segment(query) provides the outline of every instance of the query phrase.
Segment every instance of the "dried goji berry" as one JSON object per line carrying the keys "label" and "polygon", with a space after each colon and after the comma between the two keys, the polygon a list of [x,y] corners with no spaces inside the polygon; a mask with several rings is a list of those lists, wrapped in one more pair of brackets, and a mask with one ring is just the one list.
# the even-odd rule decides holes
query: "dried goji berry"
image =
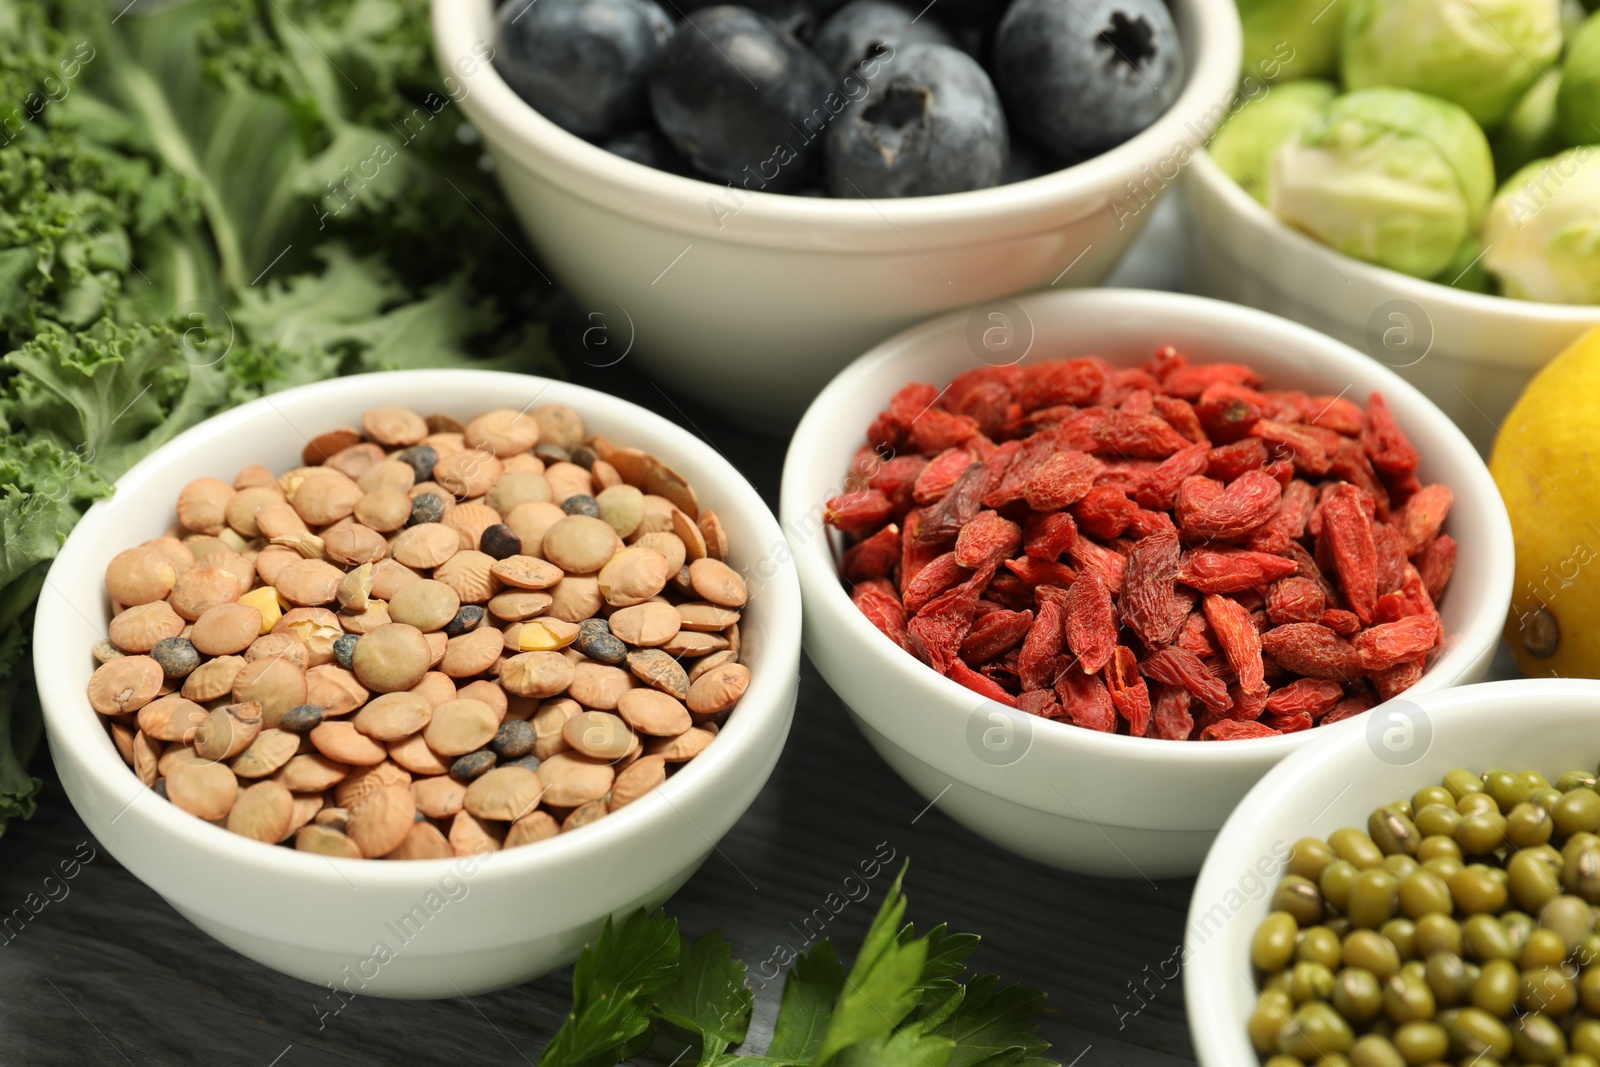
{"label": "dried goji berry", "polygon": [[1413,615],[1391,622],[1378,624],[1362,631],[1353,638],[1351,643],[1356,650],[1361,666],[1369,672],[1385,670],[1430,650],[1438,643],[1438,622],[1431,616]]}
{"label": "dried goji berry", "polygon": [[1034,618],[1032,610],[1014,611],[1002,609],[984,614],[978,618],[960,646],[961,657],[970,665],[977,666],[1002,655],[1014,648],[1022,641],[1031,627]]}
{"label": "dried goji berry", "polygon": [[[1020,409],[1015,409],[1012,399],[1016,384],[1020,384],[1021,372],[1015,367],[997,368],[986,367],[964,373],[953,379],[942,397],[942,405],[951,412],[969,417],[975,421],[983,433],[992,437],[1002,434],[1014,418],[1020,415]],[[1007,376],[1006,371],[1017,372]],[[1008,383],[1008,377],[1014,380]]]}
{"label": "dried goji berry", "polygon": [[1336,681],[1312,678],[1299,678],[1272,692],[1267,698],[1265,710],[1270,715],[1285,716],[1303,713],[1316,720],[1334,707],[1345,696],[1343,687]]}
{"label": "dried goji berry", "polygon": [[965,580],[928,601],[908,622],[908,629],[926,651],[929,663],[948,673],[950,666],[957,661],[960,646],[971,629],[977,601],[982,590],[993,576],[994,569],[992,564],[977,571]]}
{"label": "dried goji berry", "polygon": [[851,598],[856,607],[882,632],[897,644],[908,651],[917,654],[907,626],[907,613],[893,589],[887,581],[868,581],[857,585],[851,592]]}
{"label": "dried goji berry", "polygon": [[1234,363],[1217,362],[1176,368],[1162,378],[1162,385],[1168,394],[1188,400],[1199,399],[1210,387],[1221,384],[1250,387],[1259,386],[1263,381],[1258,373],[1246,365]]}
{"label": "dried goji berry", "polygon": [[1153,510],[1164,510],[1172,507],[1180,486],[1189,477],[1201,474],[1206,469],[1210,448],[1203,444],[1197,444],[1179,450],[1160,464],[1133,493],[1134,498],[1140,506]]}
{"label": "dried goji berry", "polygon": [[1116,732],[1117,712],[1105,684],[1098,675],[1088,675],[1076,670],[1069,670],[1056,682],[1055,691],[1067,720],[1080,727],[1101,732]]}
{"label": "dried goji berry", "polygon": [[1035,559],[1056,560],[1071,548],[1078,538],[1077,526],[1072,516],[1064,512],[1055,512],[1050,514],[1030,516],[1025,524],[1023,545],[1025,554]]}
{"label": "dried goji berry", "polygon": [[1191,476],[1182,480],[1175,498],[1173,514],[1175,524],[1181,530],[1192,515],[1199,513],[1222,496],[1226,488],[1220,483],[1204,476]]}
{"label": "dried goji berry", "polygon": [[1055,436],[1050,431],[1040,431],[1019,442],[1009,461],[996,477],[992,468],[981,491],[981,502],[985,507],[1000,508],[1022,499],[1028,482],[1037,467],[1057,451]]}
{"label": "dried goji berry", "polygon": [[945,544],[953,541],[960,530],[977,515],[982,506],[980,502],[984,473],[982,465],[972,464],[964,471],[941,499],[923,509],[921,521],[914,532],[908,528],[908,533],[924,543]]}
{"label": "dried goji berry", "polygon": [[949,413],[937,407],[930,407],[909,423],[908,430],[911,440],[923,454],[937,454],[945,449],[961,445],[980,432],[978,425],[971,417]]}
{"label": "dried goji berry", "polygon": [[1361,433],[1362,446],[1373,466],[1386,474],[1403,474],[1415,471],[1419,461],[1418,453],[1403,430],[1399,427],[1381,394],[1374,392],[1369,396]]}
{"label": "dried goji berry", "polygon": [[1238,602],[1223,596],[1209,595],[1203,598],[1204,614],[1227,661],[1237,677],[1241,688],[1251,693],[1264,693],[1267,688],[1264,679],[1261,636],[1251,621],[1250,613]]}
{"label": "dried goji berry", "polygon": [[1098,673],[1105,665],[1117,644],[1117,624],[1109,591],[1095,570],[1082,571],[1069,588],[1065,605],[1065,644],[1077,658],[1078,668],[1087,673]]}
{"label": "dried goji berry", "polygon": [[1232,443],[1212,448],[1207,455],[1207,465],[1203,473],[1208,477],[1225,483],[1231,481],[1248,470],[1260,469],[1267,461],[1267,448],[1259,438],[1246,437]]}
{"label": "dried goji berry", "polygon": [[1075,419],[1063,425],[1062,432],[1075,443],[1083,442],[1089,445],[1082,450],[1129,458],[1164,459],[1191,443],[1157,415],[1134,415],[1110,409],[1096,408],[1084,411]]}
{"label": "dried goji berry", "polygon": [[974,462],[971,453],[964,449],[950,448],[941,453],[923,467],[917,476],[912,489],[912,497],[916,503],[926,505],[943,498]]}
{"label": "dried goji berry", "polygon": [[927,464],[927,460],[919,456],[898,455],[884,463],[869,477],[868,486],[885,494],[892,503],[895,513],[902,516],[914,505],[913,493],[917,477]]}
{"label": "dried goji berry", "polygon": [[1349,682],[1358,675],[1360,670],[1357,654],[1352,646],[1335,632],[1317,623],[1291,623],[1272,628],[1260,636],[1263,651],[1285,669],[1304,676]]}
{"label": "dried goji berry", "polygon": [[1366,712],[1376,705],[1378,701],[1376,695],[1369,693],[1359,693],[1347,697],[1342,700],[1321,719],[1319,725],[1330,725]]}
{"label": "dried goji berry", "polygon": [[1165,395],[1155,395],[1152,402],[1156,413],[1189,441],[1209,447],[1210,443],[1192,405],[1187,400]]}
{"label": "dried goji berry", "polygon": [[1022,369],[1022,380],[1018,388],[1016,399],[1025,413],[1056,405],[1083,405],[1095,402],[1107,381],[1106,366],[1098,360],[1085,359],[1055,360],[1025,365]]}
{"label": "dried goji berry", "polygon": [[1068,553],[1079,574],[1087,570],[1095,571],[1108,590],[1115,596],[1121,592],[1127,562],[1125,557],[1114,551],[1080,536],[1072,545]]}
{"label": "dried goji berry", "polygon": [[1017,524],[993,511],[980,511],[957,535],[954,553],[956,560],[964,567],[977,568],[989,563],[997,564],[1018,550],[1022,543],[1022,530]]}
{"label": "dried goji berry", "polygon": [[1317,621],[1323,626],[1342,636],[1352,636],[1361,629],[1361,623],[1358,617],[1351,612],[1340,609],[1329,608],[1324,611],[1322,615]]}
{"label": "dried goji berry", "polygon": [[899,526],[890,524],[871,536],[850,547],[844,552],[840,566],[841,575],[848,581],[854,583],[872,579],[888,578],[901,558],[901,542]]}
{"label": "dried goji berry", "polygon": [[1453,570],[1457,548],[1455,540],[1448,535],[1440,535],[1413,557],[1413,562],[1431,599],[1436,602],[1440,599]]}
{"label": "dried goji berry", "polygon": [[1404,692],[1420,680],[1425,670],[1425,659],[1421,655],[1413,659],[1399,663],[1385,670],[1376,671],[1369,677],[1381,700],[1390,700]]}
{"label": "dried goji berry", "polygon": [[1129,414],[1142,415],[1153,414],[1155,409],[1154,394],[1148,389],[1135,389],[1125,393],[1117,405],[1117,410]]}
{"label": "dried goji berry", "polygon": [[1104,670],[1106,688],[1117,711],[1128,724],[1130,736],[1145,737],[1150,722],[1151,706],[1148,688],[1144,679],[1139,673],[1137,661],[1131,649],[1118,645]]}
{"label": "dried goji berry", "polygon": [[1293,561],[1277,555],[1246,550],[1194,549],[1184,554],[1177,580],[1204,593],[1236,593],[1251,589],[1264,589],[1277,580],[1294,574],[1297,566]]}
{"label": "dried goji berry", "polygon": [[1312,411],[1307,419],[1311,424],[1321,426],[1347,437],[1359,436],[1363,422],[1363,411],[1358,405],[1342,396],[1315,396],[1310,398]]}
{"label": "dried goji berry", "polygon": [[1074,581],[1077,573],[1070,567],[1057,561],[1041,560],[1024,556],[1017,559],[1005,561],[1003,565],[1007,571],[1014,575],[1027,587],[1056,587],[1064,589]]}
{"label": "dried goji berry", "polygon": [[1096,475],[1095,486],[1117,489],[1128,495],[1135,492],[1160,464],[1153,460],[1135,460],[1116,458],[1102,458]]}
{"label": "dried goji berry", "polygon": [[1347,604],[1364,625],[1371,623],[1377,595],[1377,561],[1370,517],[1362,507],[1358,488],[1341,482],[1326,497],[1321,506],[1322,530],[1319,547],[1325,540]]}
{"label": "dried goji berry", "polygon": [[1402,533],[1391,524],[1375,522],[1371,527],[1376,561],[1376,591],[1380,596],[1397,588],[1404,578],[1404,571],[1408,564],[1403,548]]}
{"label": "dried goji berry", "polygon": [[1103,540],[1109,540],[1121,535],[1126,529],[1133,516],[1140,509],[1126,495],[1122,489],[1107,485],[1093,487],[1081,500],[1071,505],[1069,510],[1078,527],[1087,536]]}
{"label": "dried goji berry", "polygon": [[1283,489],[1276,480],[1262,471],[1249,471],[1241,475],[1210,501],[1183,515],[1179,530],[1187,537],[1220,540],[1242,537],[1269,520],[1281,500]]}
{"label": "dried goji berry", "polygon": [[922,521],[921,509],[914,509],[905,516],[901,539],[902,551],[898,580],[903,590],[926,566],[941,555],[942,551],[940,545],[925,543],[917,538],[916,533]]}
{"label": "dried goji berry", "polygon": [[1252,389],[1218,383],[1207,388],[1195,405],[1195,411],[1209,439],[1216,443],[1230,443],[1248,435],[1251,429],[1264,415],[1263,398]]}
{"label": "dried goji berry", "polygon": [[999,683],[985,675],[973,670],[957,659],[943,669],[946,676],[974,692],[989,699],[1010,707],[1017,707],[1017,699]]}
{"label": "dried goji berry", "polygon": [[1264,687],[1260,689],[1248,691],[1236,684],[1229,687],[1229,696],[1233,703],[1232,708],[1222,713],[1226,718],[1242,721],[1251,721],[1260,719],[1264,711],[1268,697],[1268,690]]}
{"label": "dried goji berry", "polygon": [[1313,726],[1313,717],[1304,711],[1285,715],[1277,715],[1265,717],[1259,720],[1260,724],[1267,726],[1281,734],[1291,733],[1308,730]]}
{"label": "dried goji berry", "polygon": [[825,507],[825,518],[828,524],[846,533],[862,532],[874,529],[889,520],[893,514],[893,506],[888,497],[878,490],[869,489],[836,496],[827,501]]}
{"label": "dried goji berry", "polygon": [[1182,687],[1159,684],[1152,689],[1152,707],[1151,736],[1167,740],[1188,740],[1194,726],[1194,720],[1190,712],[1191,694]]}
{"label": "dried goji berry", "polygon": [[1125,531],[1128,538],[1142,539],[1158,531],[1176,534],[1176,528],[1170,516],[1165,511],[1153,511],[1141,508],[1134,512]]}
{"label": "dried goji berry", "polygon": [[1269,587],[1266,600],[1266,611],[1273,624],[1297,622],[1317,622],[1326,610],[1326,598],[1321,586],[1311,579],[1297,576],[1292,576],[1280,580]]}
{"label": "dried goji berry", "polygon": [[1221,651],[1214,642],[1210,627],[1202,612],[1193,612],[1185,621],[1173,645],[1190,652],[1204,660],[1217,660],[1221,658]]}
{"label": "dried goji berry", "polygon": [[1438,537],[1440,529],[1453,501],[1453,494],[1447,486],[1432,484],[1424,487],[1410,497],[1395,516],[1395,522],[1401,533],[1404,556],[1414,556]]}
{"label": "dried goji berry", "polygon": [[1024,497],[1030,507],[1037,511],[1053,511],[1061,509],[1083,498],[1094,484],[1095,464],[1089,456],[1080,452],[1055,452],[1035,467],[1024,488]]}
{"label": "dried goji berry", "polygon": [[1251,427],[1250,434],[1263,440],[1269,447],[1269,457],[1289,459],[1300,472],[1320,477],[1328,472],[1331,463],[1320,439],[1306,427],[1292,425],[1268,419],[1262,419]]}
{"label": "dried goji berry", "polygon": [[1148,653],[1140,665],[1141,672],[1148,678],[1171,685],[1181,686],[1212,710],[1223,712],[1233,707],[1226,683],[1209,670],[1197,656],[1174,645]]}
{"label": "dried goji berry", "polygon": [[900,389],[892,396],[885,414],[904,427],[908,427],[912,421],[935,403],[938,398],[938,390],[928,383],[909,383]]}
{"label": "dried goji berry", "polygon": [[1330,454],[1330,475],[1349,482],[1368,495],[1374,501],[1374,516],[1380,520],[1386,520],[1390,517],[1391,504],[1388,492],[1369,462],[1357,441],[1345,438]]}
{"label": "dried goji berry", "polygon": [[932,600],[957,583],[967,579],[970,570],[962,566],[956,558],[954,552],[947,552],[937,557],[918,572],[914,578],[903,583],[902,597],[908,612],[915,615]]}
{"label": "dried goji berry", "polygon": [[1308,521],[1316,502],[1316,490],[1308,482],[1292,479],[1284,489],[1278,508],[1268,520],[1249,534],[1244,543],[1250,549],[1285,556],[1297,540],[1305,534]]}
{"label": "dried goji berry", "polygon": [[1202,741],[1219,741],[1278,736],[1280,731],[1259,721],[1245,721],[1225,719],[1203,727],[1197,738]]}
{"label": "dried goji berry", "polygon": [[1064,644],[1063,621],[1063,602],[1061,596],[1040,596],[1034,621],[1022,643],[1018,658],[1018,673],[1023,691],[1052,688],[1056,680],[1056,659]]}
{"label": "dried goji berry", "polygon": [[1180,547],[1176,533],[1156,532],[1140,540],[1129,555],[1122,583],[1120,606],[1125,624],[1151,649],[1172,643],[1188,615],[1193,600],[1179,595],[1174,587],[1180,565]]}
{"label": "dried goji berry", "polygon": [[1016,699],[1016,707],[1025,713],[1044,718],[1058,718],[1062,716],[1062,710],[1055,694],[1052,690],[1035,690],[1021,693]]}

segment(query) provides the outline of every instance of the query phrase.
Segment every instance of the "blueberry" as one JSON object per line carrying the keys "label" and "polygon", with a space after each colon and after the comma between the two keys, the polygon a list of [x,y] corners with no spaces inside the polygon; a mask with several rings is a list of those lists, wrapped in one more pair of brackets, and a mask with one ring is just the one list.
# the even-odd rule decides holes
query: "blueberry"
{"label": "blueberry", "polygon": [[982,68],[969,56],[953,47],[934,44],[912,44],[902,47],[862,98],[845,112],[829,132],[827,146],[828,189],[836,196],[873,198],[933,195],[991,187],[1001,181],[1008,153],[1007,126],[998,95]]}
{"label": "blueberry", "polygon": [[919,19],[916,11],[889,0],[852,0],[829,18],[818,31],[813,47],[839,79],[844,79],[870,60],[891,58],[900,48],[912,43],[953,44],[952,38],[929,19]]}
{"label": "blueberry", "polygon": [[833,91],[833,80],[822,60],[775,23],[745,8],[719,5],[694,12],[661,50],[649,92],[654,114],[665,135],[702,173],[755,190],[781,191],[806,185],[821,156],[821,134],[835,114],[826,103]]}
{"label": "blueberry", "polygon": [[1100,153],[1121,143],[1145,129],[1171,105],[1182,87],[1183,63],[1174,22],[1161,0],[1015,0],[1001,22],[996,35],[993,67],[999,87],[1018,126],[1046,148],[1066,156]]}
{"label": "blueberry", "polygon": [[511,87],[528,103],[553,122],[584,138],[602,138],[640,123],[648,114],[647,83],[659,49],[671,34],[671,21],[655,0],[511,0],[498,11],[495,35],[496,67]]}
{"label": "blueberry", "polygon": [[[692,167],[660,131],[651,126],[618,134],[604,141],[602,145],[606,150],[637,163],[670,173],[686,176],[692,175]],[[554,446],[538,445],[534,454],[539,455],[538,449],[558,447]]]}
{"label": "blueberry", "polygon": [[[814,29],[826,13],[820,8],[837,6],[837,2],[826,4],[809,0],[747,0],[741,5],[772,21],[784,30],[802,40],[809,40]],[[723,0],[691,0],[682,6],[684,11],[694,11],[718,5]]]}

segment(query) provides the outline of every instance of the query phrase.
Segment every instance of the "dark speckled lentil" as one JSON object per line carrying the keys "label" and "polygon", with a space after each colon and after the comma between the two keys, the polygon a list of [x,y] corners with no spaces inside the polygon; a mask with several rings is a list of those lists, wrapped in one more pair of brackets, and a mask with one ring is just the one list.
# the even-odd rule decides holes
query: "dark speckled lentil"
{"label": "dark speckled lentil", "polygon": [[480,537],[479,549],[496,560],[508,558],[522,553],[522,543],[520,537],[504,524],[496,524],[487,528]]}
{"label": "dark speckled lentil", "polygon": [[554,463],[571,461],[571,454],[565,449],[557,445],[549,443],[539,443],[533,450],[534,455],[548,465]]}
{"label": "dark speckled lentil", "polygon": [[350,669],[352,665],[352,657],[359,635],[346,633],[336,638],[333,644],[333,650],[336,661],[342,668]]}
{"label": "dark speckled lentil", "polygon": [[523,768],[532,771],[538,771],[542,762],[540,759],[532,755],[528,755],[502,765],[504,766]]}
{"label": "dark speckled lentil", "polygon": [[581,494],[569,497],[560,504],[562,510],[569,515],[580,515],[597,518],[601,515],[600,508],[595,498],[589,495]]}
{"label": "dark speckled lentil", "polygon": [[278,728],[292,733],[301,734],[308,733],[322,723],[325,709],[322,705],[310,704],[300,704],[285,711]]}
{"label": "dark speckled lentil", "polygon": [[517,759],[527,755],[533,751],[537,738],[536,733],[531,723],[525,720],[507,720],[501,724],[490,746],[500,757],[508,759]]}
{"label": "dark speckled lentil", "polygon": [[573,642],[572,647],[591,659],[609,665],[620,665],[626,660],[627,646],[621,639],[612,634],[606,621],[601,619],[588,619],[579,624],[579,631]]}
{"label": "dark speckled lentil", "polygon": [[593,450],[587,446],[580,445],[571,451],[570,460],[575,464],[587,470],[592,468],[593,463],[598,458]]}
{"label": "dark speckled lentil", "polygon": [[483,620],[485,616],[485,611],[483,607],[478,605],[462,605],[451,620],[444,625],[443,632],[449,637],[456,637],[476,628]]}
{"label": "dark speckled lentil", "polygon": [[170,637],[156,643],[150,654],[161,667],[166,678],[170,681],[177,681],[185,678],[200,665],[201,657],[188,638],[182,637]]}
{"label": "dark speckled lentil", "polygon": [[457,757],[450,767],[449,774],[459,782],[470,782],[486,773],[496,765],[497,758],[494,752],[487,749],[483,749]]}
{"label": "dark speckled lentil", "polygon": [[430,492],[423,492],[413,498],[412,512],[407,524],[411,526],[427,523],[434,523],[440,521],[444,512],[444,502],[438,495]]}
{"label": "dark speckled lentil", "polygon": [[401,450],[393,457],[412,466],[417,483],[431,480],[434,468],[437,462],[437,453],[431,446],[418,444]]}

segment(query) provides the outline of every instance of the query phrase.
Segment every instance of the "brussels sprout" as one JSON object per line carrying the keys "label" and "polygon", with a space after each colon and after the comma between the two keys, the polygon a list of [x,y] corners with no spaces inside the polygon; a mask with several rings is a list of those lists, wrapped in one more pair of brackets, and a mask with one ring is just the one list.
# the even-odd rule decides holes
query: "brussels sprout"
{"label": "brussels sprout", "polygon": [[1332,7],[1327,0],[1236,0],[1244,32],[1243,67],[1246,76],[1253,75],[1264,80],[1330,78],[1336,73],[1343,8]]}
{"label": "brussels sprout", "polygon": [[1561,83],[1558,99],[1558,110],[1562,131],[1570,145],[1587,145],[1600,143],[1600,13],[1589,18],[1568,45],[1567,56],[1562,68]]}
{"label": "brussels sprout", "polygon": [[1600,147],[1585,145],[1524,167],[1503,186],[1490,208],[1483,227],[1484,265],[1499,280],[1504,296],[1561,304],[1600,304]]}
{"label": "brussels sprout", "polygon": [[1221,169],[1253,196],[1265,204],[1268,162],[1271,153],[1295,134],[1319,117],[1325,105],[1337,96],[1336,86],[1324,81],[1290,81],[1272,87],[1262,96],[1246,104],[1224,124],[1211,141],[1208,150]]}
{"label": "brussels sprout", "polygon": [[1356,90],[1382,86],[1413,89],[1459,104],[1484,127],[1493,127],[1504,119],[1540,73],[1556,63],[1562,48],[1560,0],[1355,0],[1343,26],[1341,68],[1346,89]]}
{"label": "brussels sprout", "polygon": [[1490,142],[1495,161],[1497,178],[1503,180],[1531,161],[1553,155],[1566,146],[1558,119],[1557,102],[1559,79],[1554,71],[1538,78],[1496,131],[1490,135]]}
{"label": "brussels sprout", "polygon": [[1422,278],[1433,278],[1446,268],[1478,226],[1493,190],[1493,162],[1485,135],[1465,111],[1455,105],[1408,90],[1370,88],[1335,99],[1312,124],[1277,149],[1270,158],[1267,200],[1287,222],[1343,253]]}

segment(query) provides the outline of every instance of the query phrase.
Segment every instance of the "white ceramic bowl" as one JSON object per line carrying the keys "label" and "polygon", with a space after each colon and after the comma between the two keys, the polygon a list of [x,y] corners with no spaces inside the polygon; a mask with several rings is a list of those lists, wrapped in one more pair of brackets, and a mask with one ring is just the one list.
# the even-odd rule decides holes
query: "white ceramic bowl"
{"label": "white ceramic bowl", "polygon": [[481,57],[492,38],[492,0],[433,0],[436,57],[465,113],[483,135],[510,203],[553,274],[608,341],[603,361],[626,349],[656,377],[754,427],[792,422],[836,370],[873,343],[933,313],[1047,285],[1090,286],[1101,280],[1149,217],[1149,206],[1231,101],[1241,56],[1241,29],[1232,0],[1171,0],[1187,63],[1188,83],[1170,110],[1146,131],[1110,152],[1065,170],[1021,183],[956,195],[870,202],[754,193],[661,172],[616,156],[558,128],[522,101]]}
{"label": "white ceramic bowl", "polygon": [[[966,341],[967,317],[957,312],[901,334],[861,357],[829,384],[804,417],[792,441],[784,471],[780,512],[798,565],[806,605],[805,640],[808,655],[848,706],[870,742],[905,779],[950,816],[1015,852],[1052,865],[1093,874],[1152,878],[1193,873],[1232,807],[1269,767],[1319,736],[1319,731],[1222,743],[1177,742],[1103,734],[1016,713],[1007,724],[989,719],[998,707],[935,672],[893,644],[855,608],[837,576],[832,539],[820,533],[822,503],[835,494],[869,423],[899,387],[913,381],[941,384],[978,364]],[[1456,493],[1447,528],[1460,542],[1458,562],[1440,608],[1446,631],[1444,648],[1413,691],[1425,692],[1479,679],[1490,663],[1508,609],[1512,580],[1512,544],[1507,514],[1481,460],[1455,426],[1420,394],[1377,363],[1313,331],[1260,312],[1207,299],[1148,291],[1092,290],[1029,295],[1016,301],[1036,334],[1029,360],[1097,354],[1122,365],[1143,362],[1161,345],[1172,343],[1196,362],[1227,359],[1252,363],[1273,385],[1364,399],[1379,389],[1422,454],[1421,479],[1449,484]],[[999,766],[984,742],[990,726],[1017,731]]]}
{"label": "white ceramic bowl", "polygon": [[1456,289],[1346,257],[1297,233],[1235,183],[1202,151],[1190,163],[1182,180],[1194,286],[1205,294],[1260,308],[1305,324],[1339,339],[1394,369],[1436,403],[1486,454],[1501,421],[1531,376],[1585,330],[1600,323],[1600,306],[1568,306],[1514,300]]}
{"label": "white ceramic bowl", "polygon": [[690,876],[761,790],[781,751],[791,722],[798,681],[800,595],[792,566],[772,563],[740,626],[752,684],[715,743],[649,797],[579,832],[482,858],[404,862],[333,859],[260,844],[192,817],[145,789],[117,753],[84,694],[93,665],[87,650],[104,635],[110,608],[102,583],[106,564],[117,551],[167,531],[178,491],[197,476],[231,478],[248,463],[290,470],[311,434],[357,423],[362,410],[383,403],[466,417],[493,408],[562,402],[579,410],[591,431],[657,454],[689,480],[727,527],[733,565],[750,568],[781,535],[769,509],[736,470],[697,437],[629,403],[570,384],[514,374],[466,371],[406,371],[338,379],[274,394],[210,419],[159,449],[120,479],[114,497],[96,504],[72,533],[48,575],[36,615],[35,667],[53,759],[69,798],[97,840],[122,864],[204,931],[248,957],[298,978],[370,995],[442,998],[515,984],[569,963],[606,917],[660,904]]}
{"label": "white ceramic bowl", "polygon": [[[1383,706],[1373,714],[1391,713],[1388,720],[1376,723],[1353,720],[1324,731],[1324,737],[1279,764],[1250,791],[1220,832],[1196,883],[1189,912],[1183,956],[1187,1014],[1197,1060],[1204,1067],[1239,1067],[1258,1063],[1244,1026],[1257,998],[1249,961],[1250,939],[1269,910],[1270,898],[1294,841],[1307,836],[1322,838],[1342,826],[1365,828],[1368,815],[1375,808],[1437,782],[1451,769],[1536,769],[1551,779],[1571,769],[1592,770],[1600,756],[1600,682],[1574,678],[1505,681],[1461,687]],[[1408,741],[1386,746],[1381,734],[1390,729]]]}

